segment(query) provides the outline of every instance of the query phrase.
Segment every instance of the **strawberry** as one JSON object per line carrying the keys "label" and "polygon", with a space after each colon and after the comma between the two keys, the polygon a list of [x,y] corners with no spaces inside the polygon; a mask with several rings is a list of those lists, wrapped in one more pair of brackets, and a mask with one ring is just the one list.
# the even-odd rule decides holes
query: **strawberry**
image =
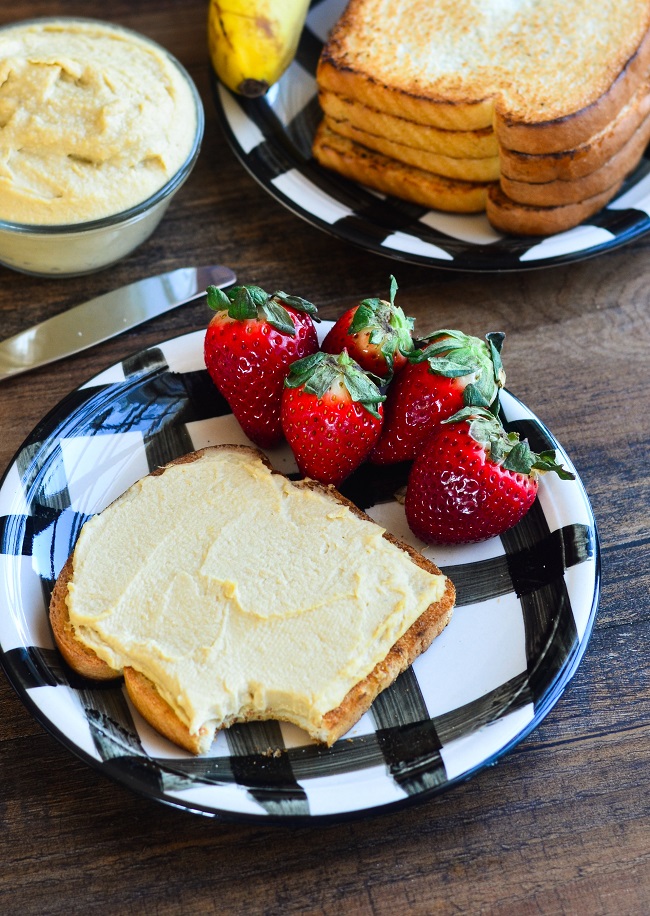
{"label": "strawberry", "polygon": [[515,525],[528,511],[536,498],[539,474],[553,470],[563,479],[573,479],[574,475],[555,462],[555,452],[551,450],[537,454],[515,433],[506,433],[498,419],[487,409],[468,407],[441,423],[427,440],[411,468],[408,479],[405,504],[407,522],[415,535],[426,543],[467,543],[484,540],[502,533]]}
{"label": "strawberry", "polygon": [[371,463],[382,465],[412,460],[416,457],[423,442],[440,422],[466,406],[482,406],[495,412],[498,408],[498,394],[505,381],[500,352],[504,335],[498,332],[489,333],[484,341],[455,330],[440,330],[427,338],[424,347],[416,349],[409,355],[407,364],[390,384],[385,405],[385,420],[380,440],[370,456]]}
{"label": "strawberry", "polygon": [[256,286],[236,286],[226,292],[211,285],[207,290],[208,304],[215,312],[206,332],[204,347],[205,364],[212,380],[226,400],[248,438],[261,447],[273,447],[282,440],[280,412],[284,380],[293,362],[318,350],[318,341],[312,317],[316,315],[316,308],[304,299],[281,292],[270,295]]}
{"label": "strawberry", "polygon": [[302,474],[324,483],[337,486],[364,461],[378,439],[383,419],[383,396],[375,383],[345,351],[337,356],[320,352],[300,360],[293,364],[286,380],[282,401],[282,428]]}
{"label": "strawberry", "polygon": [[401,370],[406,363],[406,355],[414,349],[412,334],[414,320],[406,317],[402,309],[394,304],[397,285],[395,278],[390,276],[390,301],[374,298],[365,299],[345,312],[335,323],[324,339],[320,349],[331,354],[338,354],[344,349],[364,369],[383,379],[388,379]]}

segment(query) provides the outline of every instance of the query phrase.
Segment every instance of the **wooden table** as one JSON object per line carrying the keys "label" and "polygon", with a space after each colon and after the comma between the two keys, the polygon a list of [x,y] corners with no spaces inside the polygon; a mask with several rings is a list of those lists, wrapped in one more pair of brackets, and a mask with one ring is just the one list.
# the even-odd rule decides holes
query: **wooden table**
{"label": "wooden table", "polygon": [[[0,336],[8,336],[77,302],[152,273],[192,263],[231,264],[241,281],[297,293],[319,304],[322,317],[334,318],[361,296],[383,294],[391,271],[399,278],[401,303],[422,332],[449,325],[480,335],[495,327],[507,332],[508,386],[551,428],[573,458],[590,496],[602,539],[603,583],[599,613],[588,651],[567,691],[543,723],[495,767],[423,804],[378,817],[313,828],[234,824],[202,818],[142,799],[77,760],[33,720],[4,678],[0,678],[0,811],[0,911],[5,913],[130,912],[155,913],[446,913],[642,914],[650,909],[650,752],[648,650],[650,635],[648,524],[650,516],[650,428],[647,393],[650,387],[650,236],[594,260],[532,272],[479,276],[408,266],[349,247],[303,223],[267,195],[241,167],[225,143],[213,113],[205,41],[205,0],[115,0],[110,5],[93,0],[16,0],[0,9],[0,23],[38,15],[72,14],[104,17],[137,29],[165,45],[187,66],[202,92],[207,115],[206,137],[198,166],[151,240],[117,266],[88,277],[49,281],[0,269]],[[37,422],[72,389],[133,350],[208,323],[202,300],[79,356],[3,384],[0,394],[0,466],[3,470]]]}

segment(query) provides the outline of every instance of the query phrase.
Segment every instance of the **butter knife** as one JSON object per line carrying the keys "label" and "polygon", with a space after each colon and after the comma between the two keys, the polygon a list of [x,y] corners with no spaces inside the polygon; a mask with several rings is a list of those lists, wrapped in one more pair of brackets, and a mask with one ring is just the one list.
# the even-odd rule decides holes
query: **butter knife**
{"label": "butter knife", "polygon": [[155,317],[201,296],[209,284],[222,288],[236,283],[236,273],[224,266],[202,266],[194,268],[182,268],[137,281],[73,307],[0,342],[0,382],[16,375],[74,354],[122,333]]}

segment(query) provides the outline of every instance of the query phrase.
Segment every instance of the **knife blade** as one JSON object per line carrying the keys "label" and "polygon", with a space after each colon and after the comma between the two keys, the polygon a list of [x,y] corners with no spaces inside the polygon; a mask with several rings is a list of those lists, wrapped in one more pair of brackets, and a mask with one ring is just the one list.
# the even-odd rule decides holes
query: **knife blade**
{"label": "knife blade", "polygon": [[181,268],[152,277],[145,278],[84,302],[0,342],[0,382],[16,375],[72,355],[120,334],[138,325],[201,296],[209,285],[225,288],[236,282],[236,274],[224,265]]}

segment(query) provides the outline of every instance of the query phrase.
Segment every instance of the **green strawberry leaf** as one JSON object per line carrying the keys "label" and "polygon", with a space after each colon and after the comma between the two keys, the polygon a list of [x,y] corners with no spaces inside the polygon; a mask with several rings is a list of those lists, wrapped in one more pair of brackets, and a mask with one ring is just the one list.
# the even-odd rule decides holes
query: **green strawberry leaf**
{"label": "green strawberry leaf", "polygon": [[456,330],[446,329],[440,329],[422,338],[422,342],[429,346],[436,345],[443,349],[448,349],[455,344],[464,345],[468,338],[464,333]]}
{"label": "green strawberry leaf", "polygon": [[486,339],[494,351],[500,356],[505,338],[505,332],[488,332],[486,335]]}
{"label": "green strawberry leaf", "polygon": [[398,289],[398,285],[395,277],[392,274],[390,277],[390,284],[389,297],[390,305],[394,307],[395,297]]}
{"label": "green strawberry leaf", "polygon": [[[520,440],[515,443],[508,453],[507,451],[501,466],[505,469],[528,476],[530,473],[534,464],[534,454],[531,450],[526,440]],[[492,457],[496,460],[494,453],[492,453]]]}
{"label": "green strawberry leaf", "polygon": [[207,303],[210,309],[214,311],[222,311],[230,309],[230,300],[224,290],[214,285],[209,285],[206,289],[207,299]]}
{"label": "green strawberry leaf", "polygon": [[361,301],[357,307],[347,333],[352,334],[358,333],[369,328],[380,330],[376,313],[381,303],[380,299],[366,299]]}
{"label": "green strawberry leaf", "polygon": [[533,468],[541,473],[554,472],[563,480],[575,480],[575,475],[566,469],[556,461],[556,454],[555,450],[547,450],[537,454],[534,461]]}
{"label": "green strawberry leaf", "polygon": [[376,405],[385,400],[385,395],[382,395],[378,387],[366,373],[354,363],[347,368],[343,377],[343,382],[353,401],[361,403],[366,410],[374,417],[381,418]]}
{"label": "green strawberry leaf", "polygon": [[285,387],[294,388],[303,387],[304,391],[321,399],[335,383],[342,381],[352,400],[359,402],[371,415],[380,418],[376,405],[384,401],[385,397],[369,375],[344,351],[336,356],[319,351],[293,363],[285,380]]}
{"label": "green strawberry leaf", "polygon": [[293,362],[284,383],[285,387],[297,388],[305,384],[311,377],[319,363],[322,362],[325,354],[321,351],[314,353]]}
{"label": "green strawberry leaf", "polygon": [[448,424],[465,421],[470,421],[474,419],[485,419],[494,422],[494,416],[486,409],[479,407],[465,406],[450,417],[441,421],[441,423]]}
{"label": "green strawberry leaf", "polygon": [[317,309],[315,305],[309,301],[301,297],[287,294],[282,291],[277,291],[273,293],[273,298],[280,300],[298,311],[308,314],[318,321],[321,321],[317,316]]}
{"label": "green strawberry leaf", "polygon": [[576,476],[556,461],[556,450],[548,450],[538,453],[531,450],[527,440],[521,440],[516,432],[507,433],[499,420],[491,411],[479,406],[466,406],[441,423],[445,424],[468,422],[470,435],[482,446],[491,460],[508,470],[530,476],[532,472],[542,473],[555,472],[563,480],[573,480]]}
{"label": "green strawberry leaf", "polygon": [[395,340],[387,339],[381,347],[381,352],[387,365],[388,373],[386,379],[382,380],[386,383],[392,379],[394,368],[394,362],[395,352],[397,348]]}
{"label": "green strawberry leaf", "polygon": [[435,374],[450,378],[461,377],[472,374],[478,371],[479,367],[474,363],[470,363],[463,361],[459,361],[455,353],[453,358],[442,356],[428,359],[431,371]]}
{"label": "green strawberry leaf", "polygon": [[244,287],[248,292],[250,298],[257,308],[265,304],[269,297],[265,290],[255,285],[249,285]]}
{"label": "green strawberry leaf", "polygon": [[266,321],[281,333],[295,336],[295,328],[289,313],[282,303],[315,317],[316,309],[314,305],[300,297],[290,296],[282,292],[274,293],[272,297],[257,285],[239,285],[231,288],[227,293],[214,286],[206,287],[208,306],[215,311],[227,311],[229,316],[236,320],[255,320]]}
{"label": "green strawberry leaf", "polygon": [[505,333],[501,332],[489,332],[486,336],[493,365],[493,370],[494,380],[498,388],[502,387],[505,383],[505,372],[501,357],[501,351],[505,337]]}
{"label": "green strawberry leaf", "polygon": [[231,318],[238,320],[245,320],[257,318],[257,301],[259,298],[259,288],[243,286],[238,286],[231,289],[227,294],[230,301],[230,306],[227,312]]}
{"label": "green strawberry leaf", "polygon": [[465,405],[469,407],[482,407],[490,409],[491,405],[489,398],[479,384],[475,383],[469,383],[463,391],[463,400]]}
{"label": "green strawberry leaf", "polygon": [[295,327],[289,313],[274,297],[270,297],[260,306],[259,311],[261,315],[271,326],[281,333],[286,334],[291,336],[295,336]]}

